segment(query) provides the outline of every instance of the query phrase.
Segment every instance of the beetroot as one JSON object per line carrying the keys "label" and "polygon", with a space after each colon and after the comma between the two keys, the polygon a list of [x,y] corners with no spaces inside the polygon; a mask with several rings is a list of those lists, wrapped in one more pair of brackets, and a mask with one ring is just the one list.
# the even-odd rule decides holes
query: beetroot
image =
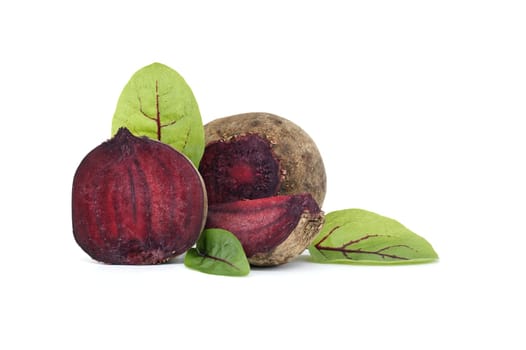
{"label": "beetroot", "polygon": [[319,206],[322,206],[326,192],[326,173],[321,155],[313,139],[301,128],[290,120],[268,113],[255,112],[235,115],[214,120],[205,125],[205,152],[199,168],[205,182],[211,203],[226,202],[238,199],[252,199],[278,195],[310,193]]}
{"label": "beetroot", "polygon": [[145,138],[134,137],[126,128],[121,128],[113,138],[92,150],[81,162],[74,176],[72,192],[72,217],[74,238],[81,248],[96,261],[112,264],[154,264],[163,262],[188,250],[197,240],[204,226],[207,210],[206,194],[203,182],[197,170],[186,157],[168,145]]}
{"label": "beetroot", "polygon": [[253,265],[268,266],[286,263],[304,251],[320,230],[324,220],[324,216],[320,208],[325,196],[326,188],[326,179],[325,170],[321,156],[314,142],[306,132],[289,120],[269,113],[245,113],[214,120],[205,125],[205,152],[199,167],[207,189],[209,201],[209,213],[206,226],[210,228],[221,228],[232,232],[241,242],[249,261]]}
{"label": "beetroot", "polygon": [[301,194],[297,195],[283,195],[251,200],[244,200],[226,203],[210,204],[206,228],[221,228],[232,232],[240,241],[251,265],[267,266],[283,264],[302,253],[318,233],[323,223],[323,214],[310,194]]}

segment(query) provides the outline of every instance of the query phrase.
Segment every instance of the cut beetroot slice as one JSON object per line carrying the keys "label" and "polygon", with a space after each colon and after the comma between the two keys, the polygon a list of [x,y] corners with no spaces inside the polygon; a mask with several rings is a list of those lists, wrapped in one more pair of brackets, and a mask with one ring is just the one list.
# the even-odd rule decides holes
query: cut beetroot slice
{"label": "cut beetroot slice", "polygon": [[206,228],[221,228],[232,232],[240,241],[251,264],[256,265],[276,265],[284,263],[303,252],[318,232],[323,222],[323,214],[319,207],[310,194],[278,196],[210,205],[206,224]]}

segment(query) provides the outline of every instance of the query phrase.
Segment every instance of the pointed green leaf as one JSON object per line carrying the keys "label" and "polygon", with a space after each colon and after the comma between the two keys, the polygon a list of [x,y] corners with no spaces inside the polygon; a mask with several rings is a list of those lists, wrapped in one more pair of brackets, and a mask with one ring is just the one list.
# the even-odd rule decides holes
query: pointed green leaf
{"label": "pointed green leaf", "polygon": [[206,229],[201,235],[196,245],[196,248],[191,248],[186,254],[184,264],[188,267],[205,273],[229,276],[244,276],[248,274],[250,270],[249,264],[241,244],[237,238],[231,232],[221,229]]}
{"label": "pointed green leaf", "polygon": [[146,136],[170,145],[185,154],[193,163],[197,167],[204,151],[204,130],[198,105],[192,91],[183,78],[174,70],[160,63],[154,63],[141,69],[134,74],[121,93],[112,122],[112,136],[116,133],[120,127],[127,127],[135,136]]}
{"label": "pointed green leaf", "polygon": [[310,256],[315,262],[330,263],[392,264],[430,262],[439,258],[431,245],[422,237],[411,231],[395,220],[367,211],[359,209],[347,209],[328,213],[325,218],[325,223],[322,230],[309,247]]}

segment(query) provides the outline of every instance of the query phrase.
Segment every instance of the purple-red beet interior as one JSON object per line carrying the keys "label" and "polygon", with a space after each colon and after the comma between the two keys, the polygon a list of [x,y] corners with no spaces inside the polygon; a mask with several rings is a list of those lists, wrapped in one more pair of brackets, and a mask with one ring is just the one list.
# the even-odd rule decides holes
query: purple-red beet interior
{"label": "purple-red beet interior", "polygon": [[167,145],[144,138],[132,136],[127,129],[120,129],[114,138],[102,144],[87,155],[78,167],[73,183],[72,210],[74,236],[79,245],[96,260],[114,264],[148,264],[157,263],[184,252],[194,244],[200,234],[206,211],[205,205],[206,197],[199,174],[188,159]]}
{"label": "purple-red beet interior", "polygon": [[301,194],[297,195],[283,195],[251,200],[243,200],[234,202],[213,204],[209,205],[206,227],[211,228],[223,228],[233,233],[240,241],[248,258],[257,253],[264,253],[269,252],[285,240],[298,224],[302,214],[306,212],[315,215],[320,213],[320,208],[310,194]]}
{"label": "purple-red beet interior", "polygon": [[209,203],[221,203],[234,201],[242,199],[253,199],[273,196],[279,191],[281,180],[281,173],[280,164],[273,153],[269,141],[255,134],[249,134],[224,141],[218,141],[208,144],[200,164],[199,170],[206,185]]}

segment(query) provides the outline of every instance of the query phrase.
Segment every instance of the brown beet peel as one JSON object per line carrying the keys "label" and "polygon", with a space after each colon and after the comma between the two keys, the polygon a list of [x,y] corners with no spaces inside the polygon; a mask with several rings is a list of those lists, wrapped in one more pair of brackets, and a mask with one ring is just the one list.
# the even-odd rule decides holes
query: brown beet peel
{"label": "brown beet peel", "polygon": [[326,191],[326,173],[321,155],[313,139],[301,128],[292,121],[270,113],[255,112],[230,116],[213,120],[205,125],[205,152],[199,168],[205,182],[211,203],[227,202],[234,200],[262,198],[274,195],[283,195],[303,193],[310,193],[319,206],[322,206]]}

